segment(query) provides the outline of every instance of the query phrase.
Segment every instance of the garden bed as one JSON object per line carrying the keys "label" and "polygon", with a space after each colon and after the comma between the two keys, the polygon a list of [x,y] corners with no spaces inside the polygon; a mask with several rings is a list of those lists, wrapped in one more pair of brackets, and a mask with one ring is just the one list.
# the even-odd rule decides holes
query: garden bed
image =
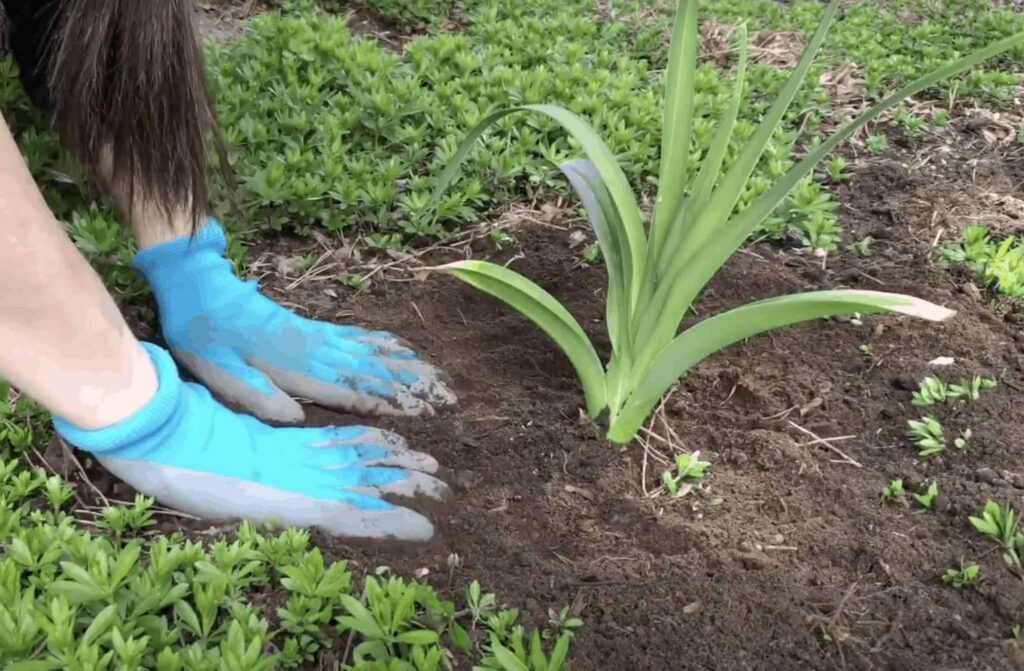
{"label": "garden bed", "polygon": [[[1021,668],[1024,649],[1010,631],[1024,620],[1024,586],[968,520],[990,499],[1024,509],[1024,454],[1017,436],[1024,419],[1021,311],[997,315],[969,278],[934,266],[930,249],[937,234],[954,235],[963,224],[1020,225],[1012,206],[1024,173],[1024,158],[992,149],[947,154],[912,173],[903,165],[914,158],[908,151],[865,161],[835,193],[848,239],[875,238],[866,258],[848,251],[822,259],[757,244],[731,260],[696,307],[702,315],[754,300],[801,290],[848,287],[912,293],[959,311],[943,326],[886,317],[821,321],[773,332],[728,349],[697,367],[668,400],[660,415],[679,439],[678,448],[699,453],[712,464],[701,488],[682,499],[644,496],[659,487],[660,466],[641,446],[622,449],[600,440],[600,431],[581,419],[581,396],[567,361],[539,330],[499,303],[445,276],[385,272],[360,294],[340,287],[334,280],[302,280],[271,271],[262,280],[270,295],[314,317],[391,331],[405,337],[449,374],[461,399],[457,409],[430,420],[380,421],[438,459],[455,491],[446,506],[430,511],[440,534],[428,545],[349,543],[318,534],[313,538],[331,559],[351,560],[366,570],[383,564],[404,575],[428,568],[426,580],[447,595],[476,579],[531,621],[543,622],[547,608],[567,603],[584,621],[571,655],[573,669]],[[547,209],[513,229],[519,247],[489,256],[507,261],[551,290],[602,343],[603,270],[579,265],[568,240],[583,225],[569,210]],[[922,460],[905,436],[906,422],[930,411],[910,404],[917,381],[930,373],[948,380],[989,374],[1001,382],[976,402],[938,411],[948,435],[970,427],[975,439],[970,449]],[[309,240],[267,240],[251,256],[288,271],[273,260],[319,250]],[[942,582],[941,575],[963,561],[979,563],[983,580],[961,593]],[[934,480],[940,489],[935,511],[923,511],[912,498]],[[902,477],[909,506],[881,501],[882,488]],[[310,424],[360,421],[314,408]],[[429,264],[454,259],[462,250],[438,251],[422,259]],[[209,539],[202,523],[176,527]],[[939,356],[954,357],[951,367],[928,364]],[[941,155],[931,146],[917,155]],[[660,419],[653,430],[668,435]]]}

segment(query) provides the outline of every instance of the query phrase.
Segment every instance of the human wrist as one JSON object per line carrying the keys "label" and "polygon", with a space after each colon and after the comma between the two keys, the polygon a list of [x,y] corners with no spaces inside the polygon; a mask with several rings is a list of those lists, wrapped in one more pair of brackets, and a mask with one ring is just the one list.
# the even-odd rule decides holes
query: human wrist
{"label": "human wrist", "polygon": [[[109,406],[91,421],[75,423],[65,418],[53,416],[52,421],[55,429],[67,442],[82,450],[99,455],[114,455],[123,450],[137,444],[158,431],[169,422],[181,403],[182,384],[175,365],[169,354],[151,343],[136,343],[140,348],[143,360],[139,362],[139,366],[147,366],[154,379],[153,392],[136,397],[133,401],[135,409],[127,413],[113,413]],[[122,416],[119,420],[107,423],[105,415]],[[139,376],[145,381],[145,367]],[[140,397],[148,399],[141,403],[137,402]]]}

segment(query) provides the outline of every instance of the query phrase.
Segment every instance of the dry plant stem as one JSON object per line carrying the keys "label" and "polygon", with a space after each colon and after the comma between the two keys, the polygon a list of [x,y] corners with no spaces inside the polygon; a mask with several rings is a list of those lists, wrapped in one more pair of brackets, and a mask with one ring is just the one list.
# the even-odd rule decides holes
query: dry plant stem
{"label": "dry plant stem", "polygon": [[49,209],[31,175],[5,122],[0,130],[0,322],[0,378],[8,380],[55,415],[86,429],[97,429],[117,423],[143,407],[157,392],[157,377],[147,354],[132,334],[97,274],[74,246]]}
{"label": "dry plant stem", "polygon": [[842,458],[841,460],[834,460],[840,463],[846,463],[859,468],[864,467],[860,463],[850,457],[829,441],[848,439],[853,436],[847,436],[827,439],[820,437],[803,427],[787,419],[788,424],[814,439],[814,440],[806,444],[808,446],[817,444],[821,444]]}

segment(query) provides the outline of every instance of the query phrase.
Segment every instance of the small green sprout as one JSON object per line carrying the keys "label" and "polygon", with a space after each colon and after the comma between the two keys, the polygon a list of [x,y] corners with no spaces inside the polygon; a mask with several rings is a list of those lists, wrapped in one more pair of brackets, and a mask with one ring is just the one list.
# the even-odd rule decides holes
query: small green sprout
{"label": "small green sprout", "polygon": [[874,346],[870,343],[866,343],[859,346],[858,349],[861,354],[866,357],[871,357],[874,353]]}
{"label": "small green sprout", "polygon": [[847,178],[845,171],[848,164],[845,158],[841,156],[836,156],[828,161],[826,169],[829,179],[835,182],[840,182]]}
{"label": "small green sprout", "polygon": [[488,236],[489,238],[498,250],[516,246],[516,238],[502,228],[496,228],[491,230]]}
{"label": "small green sprout", "polygon": [[976,583],[980,576],[980,567],[973,563],[965,565],[961,563],[961,569],[948,568],[942,578],[945,583],[956,589],[961,590]]}
{"label": "small green sprout", "polygon": [[874,241],[873,236],[867,236],[856,242],[848,245],[847,249],[862,257],[867,257],[871,255],[871,246]]}
{"label": "small green sprout", "polygon": [[918,388],[912,395],[912,404],[919,407],[923,407],[932,405],[936,403],[945,403],[949,395],[949,387],[941,379],[930,376],[919,381]]}
{"label": "small green sprout", "polygon": [[909,429],[907,433],[912,443],[916,446],[920,456],[927,457],[934,455],[943,451],[946,447],[942,424],[933,417],[927,416],[917,420],[908,420]]}
{"label": "small green sprout", "polygon": [[1008,503],[1004,508],[993,500],[988,500],[982,513],[982,517],[970,516],[969,520],[975,530],[993,540],[1000,546],[1004,560],[1008,566],[1021,568],[1021,555],[1024,551],[1024,533],[1017,531],[1017,513]]}
{"label": "small green sprout", "polygon": [[678,453],[675,458],[675,475],[668,469],[662,474],[662,481],[665,489],[675,497],[683,496],[692,490],[691,483],[704,477],[706,470],[710,463],[699,460],[699,451],[692,453]]}
{"label": "small green sprout", "polygon": [[970,447],[972,439],[972,430],[969,428],[961,432],[959,436],[954,441],[954,447],[958,450],[962,451]]}
{"label": "small green sprout", "polygon": [[934,510],[935,502],[939,492],[938,487],[936,482],[932,481],[926,490],[923,494],[914,494],[915,499],[925,510]]}
{"label": "small green sprout", "polygon": [[591,265],[597,262],[601,257],[601,247],[597,244],[591,244],[584,250],[583,257],[583,262],[586,264]]}
{"label": "small green sprout", "polygon": [[905,492],[902,479],[895,479],[887,486],[883,488],[882,495],[882,500],[894,501],[901,500],[905,497]]}
{"label": "small green sprout", "polygon": [[889,147],[888,139],[885,135],[877,134],[872,134],[867,137],[866,143],[869,152],[874,155],[878,155],[884,153]]}
{"label": "small green sprout", "polygon": [[959,383],[949,386],[949,394],[950,398],[966,399],[973,401],[977,401],[980,397],[980,391],[985,390],[994,389],[998,384],[996,380],[992,378],[979,376],[975,376],[972,380],[961,379]]}

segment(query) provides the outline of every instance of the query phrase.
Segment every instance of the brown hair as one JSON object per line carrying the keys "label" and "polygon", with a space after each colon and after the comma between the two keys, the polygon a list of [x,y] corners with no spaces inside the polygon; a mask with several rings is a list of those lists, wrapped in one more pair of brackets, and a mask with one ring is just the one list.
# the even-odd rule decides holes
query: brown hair
{"label": "brown hair", "polygon": [[119,189],[126,189],[131,204],[139,193],[169,216],[183,211],[190,216],[194,233],[209,212],[206,141],[213,139],[225,171],[227,162],[207,88],[201,47],[193,24],[191,0],[63,0],[54,33],[48,79],[52,119],[68,150],[96,177],[112,179]]}

